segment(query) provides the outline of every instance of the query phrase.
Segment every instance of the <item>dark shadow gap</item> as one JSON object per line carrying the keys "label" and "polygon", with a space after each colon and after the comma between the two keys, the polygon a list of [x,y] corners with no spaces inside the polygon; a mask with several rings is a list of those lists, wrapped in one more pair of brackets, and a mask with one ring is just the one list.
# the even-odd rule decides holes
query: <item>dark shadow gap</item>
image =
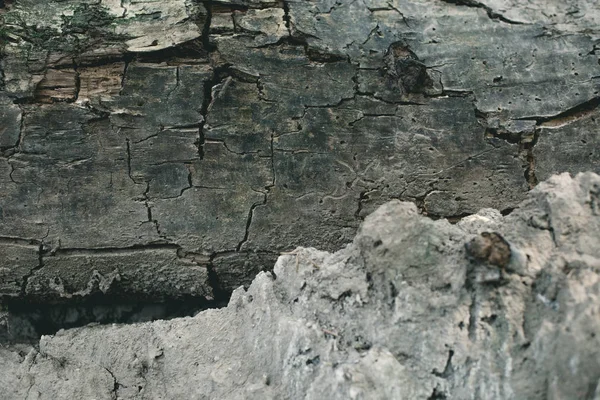
{"label": "dark shadow gap", "polygon": [[130,324],[193,316],[204,310],[222,308],[227,306],[231,294],[220,290],[215,296],[215,300],[208,300],[202,297],[186,296],[175,298],[140,300],[116,298],[112,296],[100,294],[89,296],[84,299],[60,304],[51,304],[4,297],[1,302],[3,312],[0,312],[0,345],[26,343],[33,344],[37,343],[42,335],[52,335],[60,330],[80,327],[90,324]]}

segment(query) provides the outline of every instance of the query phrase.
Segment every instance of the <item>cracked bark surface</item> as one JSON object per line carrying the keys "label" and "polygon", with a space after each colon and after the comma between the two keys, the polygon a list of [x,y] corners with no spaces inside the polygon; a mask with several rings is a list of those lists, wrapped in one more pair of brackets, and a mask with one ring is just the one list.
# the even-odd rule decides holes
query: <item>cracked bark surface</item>
{"label": "cracked bark surface", "polygon": [[0,374],[0,389],[6,398],[71,399],[75,398],[118,399],[404,399],[427,400],[439,399],[482,400],[511,399],[597,399],[600,393],[600,176],[592,173],[578,174],[574,179],[565,172],[538,185],[511,215],[503,216],[497,210],[485,209],[454,224],[421,216],[413,203],[394,201],[385,204],[365,219],[352,243],[334,254],[304,247],[279,258],[273,272],[260,272],[247,291],[238,287],[226,308],[204,311],[193,317],[139,324],[117,324],[77,328],[42,337],[38,345],[15,349],[0,347],[5,373]]}
{"label": "cracked bark surface", "polygon": [[87,297],[91,294],[211,297],[249,282],[261,269],[269,269],[279,253],[304,245],[332,251],[351,241],[363,217],[390,199],[413,201],[424,215],[459,219],[487,206],[510,212],[538,182],[558,172],[599,171],[597,126],[600,83],[598,12],[593,1],[487,1],[398,0],[282,2],[262,0],[208,1],[60,1],[16,0],[1,7],[0,111],[0,296],[56,301]]}

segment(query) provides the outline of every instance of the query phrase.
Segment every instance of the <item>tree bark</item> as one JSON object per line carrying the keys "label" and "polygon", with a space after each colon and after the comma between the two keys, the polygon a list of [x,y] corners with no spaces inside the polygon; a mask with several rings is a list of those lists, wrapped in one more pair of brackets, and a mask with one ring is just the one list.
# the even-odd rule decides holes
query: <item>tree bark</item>
{"label": "tree bark", "polygon": [[299,245],[335,250],[351,241],[363,217],[390,199],[412,200],[426,216],[455,220],[489,206],[509,213],[536,183],[557,172],[600,171],[599,135],[600,73],[598,46],[600,14],[593,1],[441,0],[297,1],[242,0],[224,1],[58,1],[20,0],[2,3],[0,125],[0,295],[48,302],[76,299],[99,293],[126,296],[174,297],[185,296],[213,297],[250,282],[259,270],[269,268],[278,255]]}

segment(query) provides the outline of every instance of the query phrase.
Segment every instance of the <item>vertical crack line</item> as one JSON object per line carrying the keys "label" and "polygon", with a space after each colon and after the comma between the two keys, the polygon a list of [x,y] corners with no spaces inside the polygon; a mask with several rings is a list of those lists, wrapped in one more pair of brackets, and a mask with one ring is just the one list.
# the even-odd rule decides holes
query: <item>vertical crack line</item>
{"label": "vertical crack line", "polygon": [[188,177],[187,175],[188,185],[189,185],[188,188],[192,188],[193,186],[193,179],[191,170],[189,165],[186,165],[186,166],[188,170]]}
{"label": "vertical crack line", "polygon": [[17,170],[16,169],[14,165],[15,164],[10,163],[11,170],[9,174],[9,178],[13,183],[17,184],[20,182],[16,182],[13,177],[13,173]]}
{"label": "vertical crack line", "polygon": [[125,18],[126,15],[128,11],[127,7],[125,7],[125,0],[120,0],[120,6],[123,10],[123,15],[122,13],[121,18]]}
{"label": "vertical crack line", "polygon": [[204,126],[206,122],[206,114],[203,114],[203,118],[199,125],[198,151],[199,159],[199,160],[203,160],[205,155],[204,151],[205,141]]}
{"label": "vertical crack line", "polygon": [[103,367],[111,376],[113,380],[113,387],[111,391],[113,396],[113,400],[117,400],[118,398],[118,390],[121,385],[118,382],[115,376],[108,368],[104,367]]}
{"label": "vertical crack line", "polygon": [[73,103],[77,101],[79,97],[81,86],[81,82],[80,73],[78,69],[78,66],[75,60],[73,58],[73,68],[75,72],[75,91],[73,99]]}
{"label": "vertical crack line", "polygon": [[19,107],[21,112],[21,116],[19,124],[19,133],[15,146],[15,151],[19,151],[22,143],[23,133],[25,126],[25,119],[26,113],[24,108],[20,105],[17,106]]}
{"label": "vertical crack line", "polygon": [[291,23],[290,12],[289,3],[285,0],[281,0],[281,8],[283,9],[284,13],[283,20],[289,36],[292,37]]}
{"label": "vertical crack line", "polygon": [[248,214],[246,224],[244,237],[239,243],[236,247],[236,252],[240,252],[243,246],[247,241],[249,236],[249,233],[253,218],[254,211],[257,207],[266,205],[267,201],[267,195],[266,193],[262,193],[264,197],[262,202],[258,203],[254,203],[251,207]]}
{"label": "vertical crack line", "polygon": [[472,292],[471,297],[471,303],[469,307],[469,316],[468,337],[472,342],[476,342],[477,336],[477,320],[478,316],[477,297],[475,292],[477,288],[471,287]]}
{"label": "vertical crack line", "polygon": [[124,65],[123,72],[121,79],[121,88],[119,92],[119,96],[122,93],[125,87],[126,81],[126,77],[129,66],[132,61],[134,56],[128,56],[126,55],[123,60],[124,61]]}
{"label": "vertical crack line", "polygon": [[148,195],[150,188],[150,180],[149,180],[147,181],[146,182],[146,189],[144,193],[143,192],[144,198],[144,202],[147,209],[148,222],[153,222],[152,214],[152,210],[149,203],[149,199]]}

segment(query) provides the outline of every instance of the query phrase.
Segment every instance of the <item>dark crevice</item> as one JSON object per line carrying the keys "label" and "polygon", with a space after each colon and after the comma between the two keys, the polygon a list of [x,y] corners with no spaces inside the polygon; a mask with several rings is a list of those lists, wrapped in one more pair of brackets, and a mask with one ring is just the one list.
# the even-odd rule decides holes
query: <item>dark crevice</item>
{"label": "dark crevice", "polygon": [[[146,184],[146,189],[143,194],[144,198],[144,203],[146,207],[147,211],[148,222],[156,223],[157,222],[153,220],[152,211],[152,207],[150,206],[150,202],[148,194],[150,190],[150,182],[152,181],[147,181]],[[159,235],[160,236],[159,232],[157,232]]]}
{"label": "dark crevice", "polygon": [[211,0],[207,0],[202,2],[207,12],[203,27],[202,26],[201,38],[203,47],[208,53],[212,52],[216,50],[216,46],[212,45],[210,41],[210,31],[212,23],[213,3]]}
{"label": "dark crevice", "polygon": [[594,98],[579,104],[560,113],[553,116],[547,116],[543,117],[539,116],[535,116],[519,118],[519,120],[535,120],[538,126],[544,128],[560,127],[587,117],[596,111],[600,105],[600,97],[594,97]]}
{"label": "dark crevice", "polygon": [[446,3],[475,8],[480,8],[486,11],[489,18],[494,20],[498,20],[505,23],[516,25],[523,25],[526,23],[511,20],[496,12],[490,7],[484,4],[477,1],[471,0],[440,0]]}
{"label": "dark crevice", "polygon": [[32,238],[24,238],[8,236],[0,236],[0,244],[5,245],[19,245],[28,246],[26,245],[34,246],[38,246],[42,244],[40,240]]}
{"label": "dark crevice", "polygon": [[214,268],[213,261],[217,254],[217,252],[211,256],[209,263],[207,264],[208,278],[208,282],[212,289],[213,293],[213,301],[221,307],[226,307],[231,297],[232,292],[224,289],[223,285],[219,276],[216,272]]}
{"label": "dark crevice", "polygon": [[459,222],[466,217],[473,215],[472,213],[463,213],[455,215],[441,215],[435,214],[428,212],[425,213],[429,219],[435,220],[446,219],[449,223],[454,224],[455,224]]}
{"label": "dark crevice", "polygon": [[54,254],[59,255],[80,255],[85,254],[89,255],[106,254],[111,254],[126,253],[138,251],[153,250],[179,250],[180,246],[175,244],[163,243],[148,243],[150,244],[127,246],[129,247],[109,247],[87,248],[75,248],[71,247],[67,248],[61,248],[55,251]]}
{"label": "dark crevice", "polygon": [[159,299],[155,298],[130,300],[112,295],[98,294],[91,295],[77,301],[61,304],[48,304],[47,302],[33,301],[21,298],[2,298],[1,303],[6,312],[7,327],[0,326],[0,344],[13,343],[36,343],[42,335],[51,335],[62,329],[76,328],[90,324],[127,324],[192,316],[203,310],[226,307],[229,297],[227,293],[215,289],[215,298],[211,300],[198,296],[183,296]]}
{"label": "dark crevice", "polygon": [[121,323],[126,324],[159,320],[164,320],[195,315],[199,312],[208,309],[221,308],[227,306],[231,293],[222,289],[219,280],[210,264],[206,266],[208,274],[208,282],[213,292],[212,298],[192,295],[156,296],[152,294],[122,292],[102,293],[98,292],[80,297],[72,297],[67,300],[48,301],[48,299],[27,296],[26,289],[29,278],[44,266],[44,257],[60,255],[84,255],[111,254],[152,249],[169,249],[177,252],[177,257],[187,257],[179,246],[170,244],[153,244],[120,248],[101,248],[93,249],[68,248],[49,250],[40,242],[27,239],[5,238],[5,241],[23,244],[38,244],[39,264],[24,278],[20,297],[2,296],[0,299],[2,323],[0,327],[0,344],[9,344],[24,343],[35,344],[42,335],[51,335],[62,329],[76,328],[90,324],[108,324]]}
{"label": "dark crevice", "polygon": [[506,208],[500,211],[501,215],[506,216],[510,215],[516,208],[514,207],[508,207],[510,208]]}
{"label": "dark crevice", "polygon": [[113,395],[113,399],[116,400],[118,399],[118,388],[123,385],[119,384],[114,374],[108,368],[104,367],[104,368],[111,376],[113,380],[113,387],[112,391]]}
{"label": "dark crevice", "polygon": [[473,96],[475,92],[468,90],[456,90],[444,89],[440,95],[430,96],[425,95],[428,97],[459,97],[463,98]]}
{"label": "dark crevice", "polygon": [[130,140],[131,139],[127,138],[126,137],[126,159],[128,172],[128,176],[130,179],[134,184],[138,184],[139,183],[135,181],[132,176],[131,153]]}
{"label": "dark crevice", "polygon": [[445,393],[438,390],[437,386],[433,391],[431,395],[426,399],[429,400],[443,400],[447,399],[447,397]]}
{"label": "dark crevice", "polygon": [[449,353],[447,361],[443,371],[441,372],[440,372],[436,369],[434,369],[432,373],[436,376],[441,378],[446,379],[453,373],[452,359],[454,354],[454,350],[449,350]]}
{"label": "dark crevice", "polygon": [[208,62],[208,58],[209,52],[206,48],[207,44],[201,39],[193,39],[186,42],[183,42],[175,46],[147,53],[139,53],[135,56],[137,61],[145,63],[154,63],[158,64],[165,63],[168,65],[183,65],[204,64]]}
{"label": "dark crevice", "polygon": [[292,37],[291,22],[290,15],[290,11],[288,2],[284,0],[281,1],[281,6],[284,12],[283,20],[287,30],[290,37]]}

